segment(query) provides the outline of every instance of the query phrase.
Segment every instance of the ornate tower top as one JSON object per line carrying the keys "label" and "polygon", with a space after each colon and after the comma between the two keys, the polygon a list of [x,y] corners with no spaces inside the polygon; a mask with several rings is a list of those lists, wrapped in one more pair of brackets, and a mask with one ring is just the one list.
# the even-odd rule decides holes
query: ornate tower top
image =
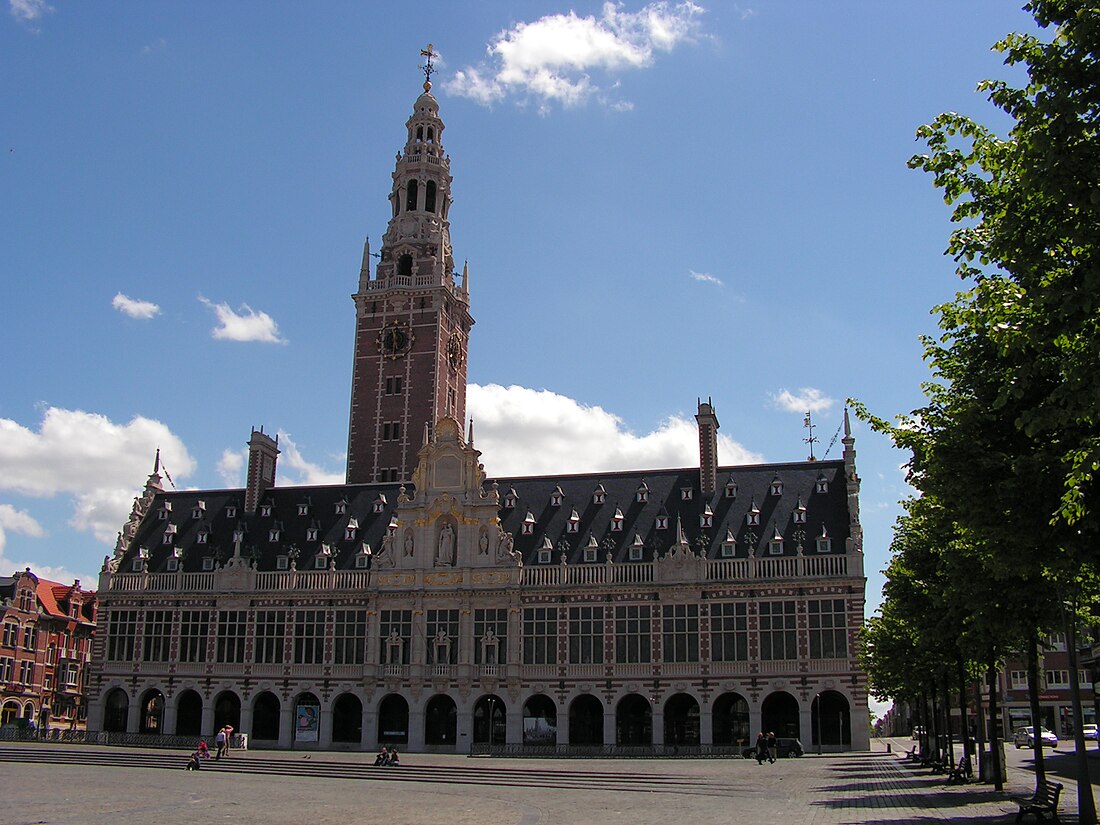
{"label": "ornate tower top", "polygon": [[435,55],[433,46],[430,42],[426,49],[421,49],[420,54],[426,58],[425,65],[421,67],[425,75],[425,82],[423,88],[426,93],[430,91],[431,85],[430,76],[435,70],[432,60]]}

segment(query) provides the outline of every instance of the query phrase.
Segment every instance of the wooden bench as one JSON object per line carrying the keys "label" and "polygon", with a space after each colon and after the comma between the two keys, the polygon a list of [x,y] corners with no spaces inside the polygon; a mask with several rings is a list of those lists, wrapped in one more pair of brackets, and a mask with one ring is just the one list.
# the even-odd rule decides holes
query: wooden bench
{"label": "wooden bench", "polygon": [[1034,813],[1039,821],[1043,820],[1046,814],[1050,814],[1052,821],[1058,822],[1058,804],[1063,785],[1059,783],[1049,783],[1045,781],[1039,784],[1034,795],[1027,798],[1015,800],[1020,808],[1016,821],[1020,823],[1025,814]]}
{"label": "wooden bench", "polygon": [[952,783],[957,782],[968,782],[971,777],[972,772],[970,766],[970,762],[965,753],[960,759],[957,765],[949,770],[948,775],[948,782]]}

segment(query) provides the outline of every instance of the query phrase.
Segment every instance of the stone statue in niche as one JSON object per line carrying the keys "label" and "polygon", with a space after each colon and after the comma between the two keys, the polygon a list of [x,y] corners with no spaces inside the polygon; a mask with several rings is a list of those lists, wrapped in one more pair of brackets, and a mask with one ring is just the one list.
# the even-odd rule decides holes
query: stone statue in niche
{"label": "stone statue in niche", "polygon": [[513,556],[514,552],[513,548],[514,544],[514,540],[511,534],[502,530],[500,535],[497,553],[497,560],[503,560]]}
{"label": "stone statue in niche", "polygon": [[414,553],[414,540],[411,532],[407,532],[404,541],[404,557],[412,557]]}
{"label": "stone statue in niche", "polygon": [[455,534],[450,524],[444,524],[440,532],[435,562],[435,566],[453,566],[455,562]]}
{"label": "stone statue in niche", "polygon": [[489,548],[489,541],[488,534],[483,531],[479,538],[479,555],[487,555]]}

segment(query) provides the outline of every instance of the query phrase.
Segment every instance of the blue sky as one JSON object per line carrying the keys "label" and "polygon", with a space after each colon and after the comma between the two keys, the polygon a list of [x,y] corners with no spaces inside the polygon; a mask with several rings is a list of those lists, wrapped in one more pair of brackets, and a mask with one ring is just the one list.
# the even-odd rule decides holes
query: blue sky
{"label": "blue sky", "polygon": [[[364,238],[379,240],[387,225],[390,172],[421,82],[419,50],[431,41],[442,55],[434,79],[455,179],[451,224],[456,259],[469,261],[475,327],[469,356],[470,409],[489,474],[692,465],[696,460],[695,399],[712,397],[722,424],[721,462],[802,460],[803,414],[812,408],[821,456],[840,424],[844,398],[857,397],[883,416],[917,407],[926,373],[917,336],[935,330],[929,309],[962,287],[945,256],[949,212],[925,175],[906,169],[917,127],[942,111],[958,110],[1003,127],[974,86],[985,77],[1012,77],[989,47],[1004,33],[1035,28],[1015,4],[1002,2],[598,2],[236,3],[92,3],[10,0],[0,25],[0,348],[0,574],[28,566],[54,579],[92,582],[160,448],[177,487],[240,486],[242,451],[252,425],[281,433],[280,483],[341,481],[346,443],[355,290]],[[900,453],[856,423],[870,605],[878,604],[897,502],[905,494]]]}

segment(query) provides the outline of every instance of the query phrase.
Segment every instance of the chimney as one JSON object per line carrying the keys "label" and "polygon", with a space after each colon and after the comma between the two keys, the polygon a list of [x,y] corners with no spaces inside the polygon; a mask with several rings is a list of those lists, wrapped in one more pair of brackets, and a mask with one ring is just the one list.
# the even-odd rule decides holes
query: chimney
{"label": "chimney", "polygon": [[696,417],[699,435],[700,453],[700,488],[704,500],[708,499],[715,493],[718,461],[717,454],[717,432],[720,426],[719,422],[714,412],[712,402],[709,397],[706,403],[698,402],[698,411]]}
{"label": "chimney", "polygon": [[273,439],[265,435],[262,426],[259,431],[253,429],[248,445],[249,451],[245,500],[245,513],[252,513],[256,511],[260,499],[264,493],[275,485],[275,474],[277,457],[279,453],[277,437]]}

